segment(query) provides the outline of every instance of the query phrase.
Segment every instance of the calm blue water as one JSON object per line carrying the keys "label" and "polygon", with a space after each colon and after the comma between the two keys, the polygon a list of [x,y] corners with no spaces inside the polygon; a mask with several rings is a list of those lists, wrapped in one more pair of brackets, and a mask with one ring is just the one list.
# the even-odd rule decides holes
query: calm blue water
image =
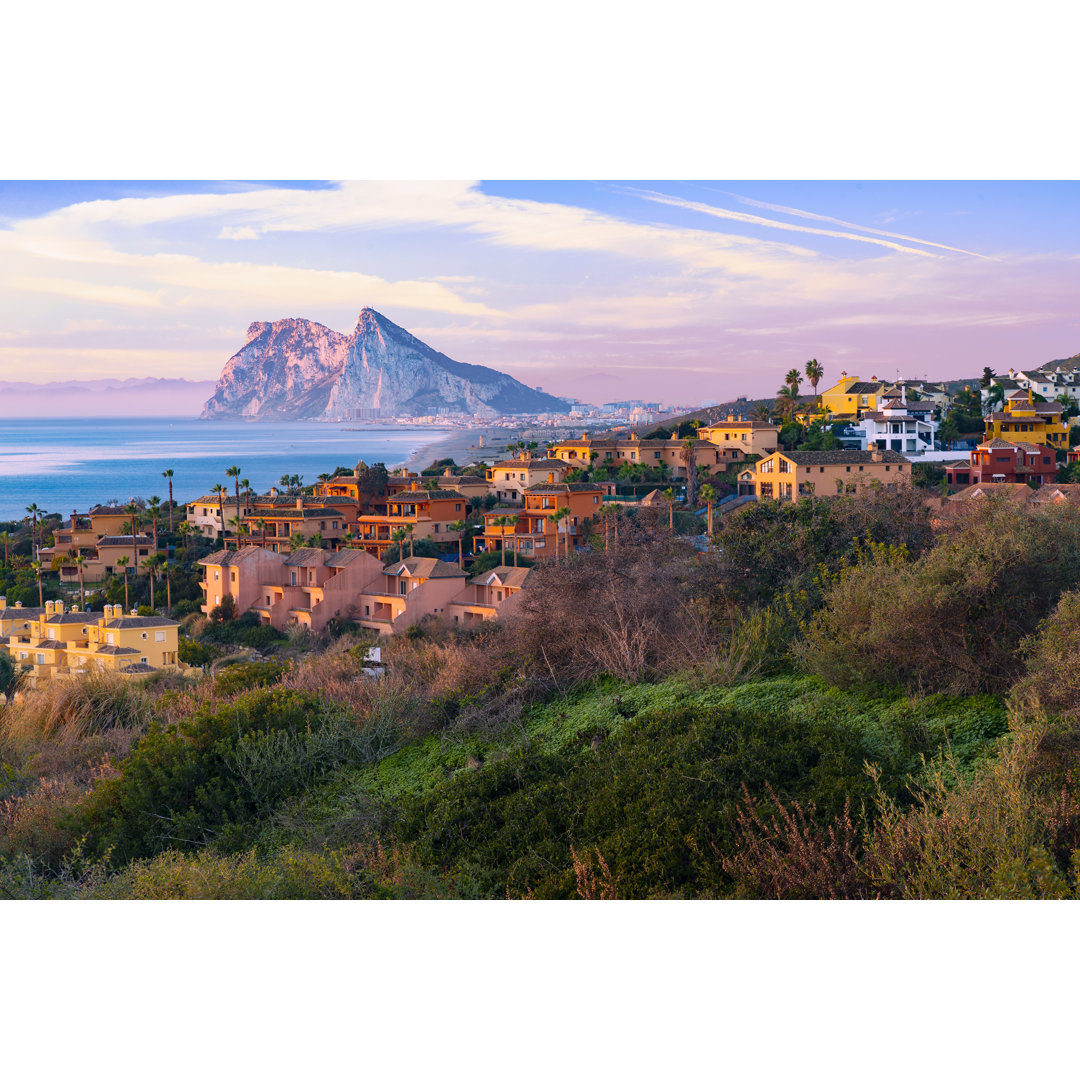
{"label": "calm blue water", "polygon": [[166,418],[144,419],[87,418],[54,420],[0,420],[0,520],[20,519],[33,501],[47,511],[68,514],[114,498],[122,503],[135,496],[168,498],[168,485],[160,473],[172,467],[175,499],[180,502],[206,494],[218,481],[233,491],[233,481],[224,475],[226,468],[237,464],[256,491],[265,491],[285,473],[302,475],[307,484],[340,465],[351,467],[359,460],[399,465],[420,448],[441,438],[442,428],[365,428],[361,421],[338,424],[306,423],[253,423]]}

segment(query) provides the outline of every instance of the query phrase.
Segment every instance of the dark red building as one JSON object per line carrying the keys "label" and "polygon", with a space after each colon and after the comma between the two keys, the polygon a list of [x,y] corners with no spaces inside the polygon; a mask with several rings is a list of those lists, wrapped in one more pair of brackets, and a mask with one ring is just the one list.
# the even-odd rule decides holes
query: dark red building
{"label": "dark red building", "polygon": [[1038,484],[1055,481],[1057,473],[1056,453],[1053,448],[1032,443],[1013,443],[996,438],[982,444],[970,452],[968,463],[955,462],[945,466],[948,488],[955,491],[974,484],[1003,483],[1027,483],[1033,480]]}

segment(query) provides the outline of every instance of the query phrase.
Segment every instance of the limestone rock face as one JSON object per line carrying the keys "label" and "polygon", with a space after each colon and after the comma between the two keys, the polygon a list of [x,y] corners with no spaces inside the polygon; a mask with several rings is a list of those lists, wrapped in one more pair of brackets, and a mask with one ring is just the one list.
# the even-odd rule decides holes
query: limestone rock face
{"label": "limestone rock face", "polygon": [[452,361],[369,307],[363,310],[353,333],[346,336],[310,320],[296,319],[251,323],[245,345],[226,362],[215,391],[202,410],[203,418],[314,419],[346,419],[368,414],[385,417],[464,414],[495,416],[507,413],[566,412],[566,404],[493,369]]}

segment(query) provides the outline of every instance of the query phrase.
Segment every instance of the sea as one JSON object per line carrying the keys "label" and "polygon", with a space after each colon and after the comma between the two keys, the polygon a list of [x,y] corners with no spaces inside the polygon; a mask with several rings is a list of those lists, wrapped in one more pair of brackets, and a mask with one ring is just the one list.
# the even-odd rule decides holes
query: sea
{"label": "sea", "polygon": [[361,423],[203,421],[189,418],[138,418],[97,417],[73,419],[0,419],[0,523],[23,519],[30,504],[65,515],[113,500],[124,504],[133,497],[168,499],[168,483],[161,473],[172,467],[174,499],[179,503],[207,494],[217,482],[234,491],[234,481],[225,475],[225,469],[237,464],[255,491],[265,492],[285,474],[300,474],[305,485],[343,465],[351,469],[359,461],[382,462],[389,468],[402,464],[419,450],[444,438],[446,430],[429,426],[403,427],[365,426]]}

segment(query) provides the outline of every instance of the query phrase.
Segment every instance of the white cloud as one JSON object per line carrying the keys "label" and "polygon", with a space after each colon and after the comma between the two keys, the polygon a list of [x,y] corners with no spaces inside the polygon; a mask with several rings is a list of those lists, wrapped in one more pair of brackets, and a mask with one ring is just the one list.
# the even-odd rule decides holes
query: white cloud
{"label": "white cloud", "polygon": [[260,238],[261,234],[258,230],[248,226],[223,226],[218,234],[218,239],[245,240],[255,240]]}

